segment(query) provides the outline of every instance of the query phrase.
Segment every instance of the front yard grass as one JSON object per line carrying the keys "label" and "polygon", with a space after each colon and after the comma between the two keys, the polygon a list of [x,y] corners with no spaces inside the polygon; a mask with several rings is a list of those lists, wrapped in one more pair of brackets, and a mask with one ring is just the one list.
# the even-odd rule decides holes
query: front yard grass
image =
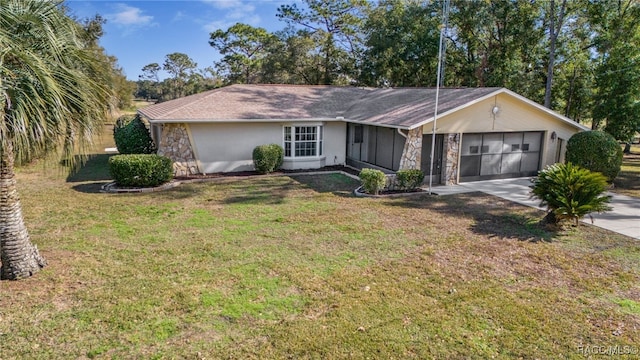
{"label": "front yard grass", "polygon": [[341,175],[266,177],[184,185],[165,192],[141,194],[100,194],[92,190],[105,179],[100,170],[92,180],[89,172],[66,182],[52,174],[43,174],[40,167],[21,168],[18,175],[25,215],[31,236],[51,265],[29,280],[0,283],[0,357],[5,358],[137,358],[239,358],[243,359],[312,358],[584,358],[586,350],[612,346],[640,352],[640,248],[635,240],[588,225],[556,234],[537,224],[543,213],[483,194],[385,199],[355,198],[349,193],[359,184]]}

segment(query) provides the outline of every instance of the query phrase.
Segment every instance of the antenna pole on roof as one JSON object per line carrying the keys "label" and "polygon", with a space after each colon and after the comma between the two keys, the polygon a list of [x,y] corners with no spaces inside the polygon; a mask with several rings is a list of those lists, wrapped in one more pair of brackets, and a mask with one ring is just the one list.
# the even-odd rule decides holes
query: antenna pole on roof
{"label": "antenna pole on roof", "polygon": [[439,93],[439,89],[444,77],[443,68],[442,70],[444,55],[444,37],[447,31],[448,25],[449,0],[445,0],[443,3],[443,23],[440,30],[439,47],[437,71],[436,94],[434,110],[431,146],[429,177],[429,184],[428,193],[432,195],[432,184],[433,178],[432,176],[434,163],[435,149],[436,130],[438,110]]}

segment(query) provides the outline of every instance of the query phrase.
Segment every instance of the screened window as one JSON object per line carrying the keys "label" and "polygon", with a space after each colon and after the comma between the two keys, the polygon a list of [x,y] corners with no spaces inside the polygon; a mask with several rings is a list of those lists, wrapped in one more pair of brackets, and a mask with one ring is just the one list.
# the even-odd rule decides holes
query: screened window
{"label": "screened window", "polygon": [[363,132],[364,134],[363,128],[365,128],[361,125],[356,125],[354,128],[354,140],[353,142],[357,144],[362,143],[363,143]]}
{"label": "screened window", "polygon": [[323,130],[322,126],[284,126],[284,143],[285,157],[313,157],[322,155]]}

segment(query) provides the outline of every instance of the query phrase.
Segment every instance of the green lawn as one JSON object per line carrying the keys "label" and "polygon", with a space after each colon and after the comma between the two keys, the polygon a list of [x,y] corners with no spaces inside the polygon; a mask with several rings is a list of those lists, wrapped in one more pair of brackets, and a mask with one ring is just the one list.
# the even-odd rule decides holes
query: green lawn
{"label": "green lawn", "polygon": [[583,358],[583,352],[608,346],[640,351],[640,247],[636,241],[587,225],[552,234],[537,223],[542,213],[481,194],[386,199],[355,198],[350,194],[357,183],[340,175],[253,178],[184,185],[165,192],[142,194],[104,194],[96,192],[104,181],[106,156],[97,156],[78,175],[61,178],[36,166],[21,169],[18,175],[25,216],[31,235],[50,265],[30,280],[0,283],[0,358],[5,359],[104,358],[108,359],[199,358],[277,359],[282,358],[417,358]]}

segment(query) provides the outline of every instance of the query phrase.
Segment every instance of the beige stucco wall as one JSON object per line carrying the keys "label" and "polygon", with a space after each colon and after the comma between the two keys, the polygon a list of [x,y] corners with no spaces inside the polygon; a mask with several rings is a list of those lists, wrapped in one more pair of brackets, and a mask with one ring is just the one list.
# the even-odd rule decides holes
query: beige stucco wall
{"label": "beige stucco wall", "polygon": [[[542,158],[542,167],[555,163],[556,153],[559,142],[551,139],[551,135],[554,131],[559,139],[567,140],[579,130],[549,114],[507,94],[500,94],[448,115],[437,119],[437,133],[447,134],[456,133],[516,132],[523,131],[545,131],[542,147],[543,151]],[[424,134],[431,133],[432,123],[424,125]],[[492,110],[495,105],[499,108],[494,117]]]}
{"label": "beige stucco wall", "polygon": [[[189,130],[194,143],[194,150],[202,172],[207,173],[243,171],[254,170],[252,158],[253,149],[258,145],[274,143],[283,146],[283,126],[288,125],[301,125],[310,123],[283,123],[226,123],[188,124]],[[322,124],[324,128],[323,151],[323,157],[291,160],[286,158],[282,168],[289,169],[296,169],[317,168],[327,165],[339,165],[345,163],[346,125],[341,122],[326,122]],[[312,123],[317,125],[322,123]]]}
{"label": "beige stucco wall", "polygon": [[347,124],[343,122],[324,122],[324,156],[326,160],[325,166],[338,165],[344,165],[346,160],[346,132]]}

